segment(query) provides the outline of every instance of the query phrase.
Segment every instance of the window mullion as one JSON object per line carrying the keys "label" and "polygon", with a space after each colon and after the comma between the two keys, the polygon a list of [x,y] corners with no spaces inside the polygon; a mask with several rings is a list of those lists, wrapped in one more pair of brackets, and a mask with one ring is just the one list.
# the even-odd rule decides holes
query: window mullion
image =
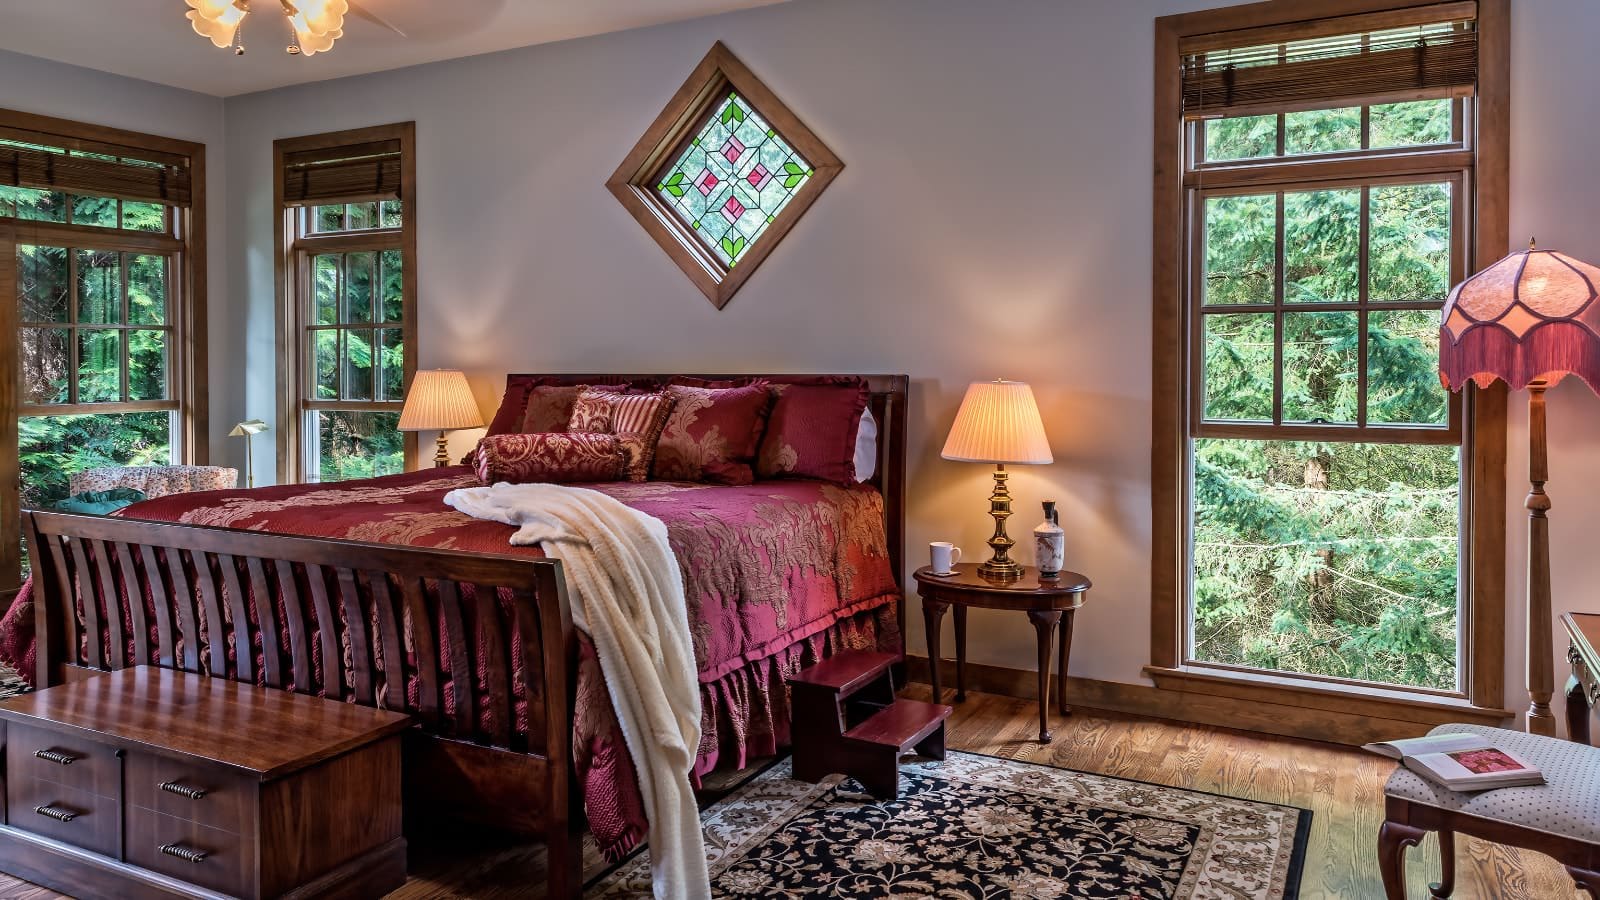
{"label": "window mullion", "polygon": [[[1275,193],[1274,282],[1273,298],[1274,330],[1273,395],[1272,406],[1273,424],[1283,425],[1284,344],[1285,338],[1285,260],[1286,256],[1284,215],[1285,211],[1284,192]],[[1280,142],[1282,132],[1280,115]]]}

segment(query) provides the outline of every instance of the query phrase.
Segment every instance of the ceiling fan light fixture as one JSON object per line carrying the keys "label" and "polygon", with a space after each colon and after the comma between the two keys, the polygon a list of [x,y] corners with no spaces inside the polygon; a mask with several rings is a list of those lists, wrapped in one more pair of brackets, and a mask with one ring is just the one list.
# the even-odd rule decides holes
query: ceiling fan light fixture
{"label": "ceiling fan light fixture", "polygon": [[234,46],[236,33],[248,12],[248,3],[239,3],[234,0],[185,0],[191,9],[185,14],[197,34],[207,38],[218,48],[226,49]]}
{"label": "ceiling fan light fixture", "polygon": [[[345,15],[350,11],[348,0],[277,0],[288,23],[290,34],[286,51],[291,55],[311,56],[329,50],[343,34],[342,27]],[[243,54],[242,24],[250,12],[250,0],[185,0],[190,9],[186,14],[196,32],[220,48],[232,48],[236,54]]]}

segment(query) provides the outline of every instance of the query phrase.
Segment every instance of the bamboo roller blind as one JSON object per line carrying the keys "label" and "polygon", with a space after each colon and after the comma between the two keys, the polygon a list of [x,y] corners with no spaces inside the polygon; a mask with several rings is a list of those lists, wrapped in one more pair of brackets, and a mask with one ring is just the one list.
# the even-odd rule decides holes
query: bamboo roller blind
{"label": "bamboo roller blind", "polygon": [[283,178],[285,205],[296,206],[401,199],[401,143],[397,140],[387,140],[292,153],[285,156]]}
{"label": "bamboo roller blind", "polygon": [[[34,145],[0,144],[0,185],[183,206],[187,206],[193,201],[189,161],[177,157],[151,158],[165,155],[97,143],[87,150],[83,141],[57,139],[50,135],[11,129],[0,129],[0,139]],[[118,151],[124,148],[132,158],[122,158]]]}
{"label": "bamboo roller blind", "polygon": [[[1210,48],[1185,54],[1182,82],[1184,116],[1190,119],[1335,105],[1342,100],[1365,98],[1412,99],[1472,95],[1477,77],[1477,33],[1470,18],[1323,36],[1269,43],[1252,42]],[[1240,32],[1240,41],[1260,41],[1260,36]]]}

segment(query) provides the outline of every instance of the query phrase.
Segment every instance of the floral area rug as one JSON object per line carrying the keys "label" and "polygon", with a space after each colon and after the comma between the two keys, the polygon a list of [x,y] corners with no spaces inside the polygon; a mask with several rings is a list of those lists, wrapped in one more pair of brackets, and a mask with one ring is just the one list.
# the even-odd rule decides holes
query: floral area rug
{"label": "floral area rug", "polygon": [[[777,764],[702,812],[714,896],[718,897],[993,898],[1141,898],[1271,900],[1296,898],[1311,813],[1306,810],[954,751],[943,761],[921,761],[901,766],[901,796],[889,802],[874,801],[855,781],[835,776],[815,786],[792,779],[787,759]],[[649,854],[643,850],[594,880],[585,892],[587,898],[650,897]]]}

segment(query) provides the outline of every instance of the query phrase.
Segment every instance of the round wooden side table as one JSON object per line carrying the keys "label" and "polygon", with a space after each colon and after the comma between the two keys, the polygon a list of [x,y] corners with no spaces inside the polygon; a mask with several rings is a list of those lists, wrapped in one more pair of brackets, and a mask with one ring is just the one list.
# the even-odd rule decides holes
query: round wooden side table
{"label": "round wooden side table", "polygon": [[1048,718],[1052,638],[1060,626],[1058,703],[1062,716],[1071,713],[1065,699],[1074,613],[1084,604],[1086,592],[1093,586],[1088,577],[1065,570],[1053,579],[1041,579],[1036,568],[1026,567],[1018,578],[994,579],[981,574],[978,564],[962,563],[949,575],[936,574],[926,565],[914,573],[923,607],[933,700],[941,703],[940,659],[941,655],[940,634],[945,611],[954,606],[956,653],[957,702],[965,700],[966,610],[970,607],[1026,612],[1037,633],[1040,712],[1040,743],[1049,743],[1052,738]]}

